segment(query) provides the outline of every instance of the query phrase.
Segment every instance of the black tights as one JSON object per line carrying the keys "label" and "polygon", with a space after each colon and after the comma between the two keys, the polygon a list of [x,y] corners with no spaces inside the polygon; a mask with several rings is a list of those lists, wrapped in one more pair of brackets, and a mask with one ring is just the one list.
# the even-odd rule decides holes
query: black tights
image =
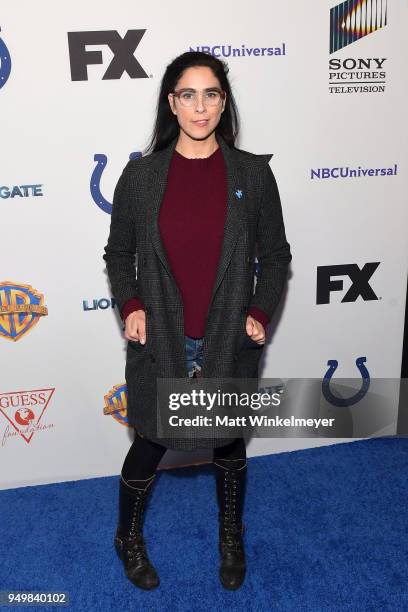
{"label": "black tights", "polygon": [[[131,486],[137,488],[144,488],[154,475],[161,460],[167,449],[162,445],[141,437],[135,432],[134,440],[126,456],[122,469],[122,477],[125,482]],[[230,466],[240,468],[246,464],[246,448],[244,440],[241,438],[233,439],[228,445],[213,449],[213,462],[219,462],[225,467]]]}

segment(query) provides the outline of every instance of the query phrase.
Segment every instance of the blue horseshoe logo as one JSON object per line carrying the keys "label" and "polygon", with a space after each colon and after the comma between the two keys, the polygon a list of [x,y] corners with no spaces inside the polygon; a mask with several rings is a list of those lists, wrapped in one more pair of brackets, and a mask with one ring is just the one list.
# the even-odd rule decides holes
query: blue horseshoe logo
{"label": "blue horseshoe logo", "polygon": [[[94,161],[97,163],[93,171],[90,181],[90,189],[93,200],[102,211],[108,214],[112,214],[112,203],[108,202],[102,194],[100,190],[100,183],[103,172],[107,164],[107,156],[104,154],[94,154]],[[142,156],[142,152],[131,152],[128,159],[135,159]]]}
{"label": "blue horseshoe logo", "polygon": [[362,377],[362,385],[359,391],[354,395],[348,398],[339,398],[332,393],[330,389],[330,381],[334,373],[338,366],[338,360],[328,360],[327,364],[329,367],[322,381],[322,391],[325,398],[329,403],[339,407],[346,407],[358,403],[366,394],[370,385],[370,376],[368,370],[364,364],[368,358],[365,357],[360,357],[356,359],[356,365]]}
{"label": "blue horseshoe logo", "polygon": [[0,61],[1,59],[0,68],[0,90],[4,86],[8,79],[11,72],[11,59],[10,54],[7,47],[1,37],[0,39]]}

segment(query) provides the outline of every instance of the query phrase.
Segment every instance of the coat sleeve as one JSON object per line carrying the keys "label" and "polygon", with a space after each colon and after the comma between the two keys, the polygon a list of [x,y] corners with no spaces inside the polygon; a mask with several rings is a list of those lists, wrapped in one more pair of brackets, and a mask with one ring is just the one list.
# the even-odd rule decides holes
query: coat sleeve
{"label": "coat sleeve", "polygon": [[120,313],[122,319],[124,323],[127,317],[133,312],[140,310],[145,310],[145,307],[142,301],[136,296],[135,296],[127,300],[122,309]]}
{"label": "coat sleeve", "polygon": [[248,312],[247,314],[251,316],[263,325],[264,328],[266,328],[270,320],[270,319],[266,313],[262,310],[256,307],[252,306],[252,307],[248,308]]}
{"label": "coat sleeve", "polygon": [[250,301],[250,307],[256,307],[263,310],[271,319],[280,300],[283,290],[287,275],[288,265],[292,258],[289,245],[286,239],[282,210],[278,189],[274,175],[268,163],[264,166],[264,189],[258,218],[256,239],[257,245],[257,255],[260,271],[256,283],[255,292]]}
{"label": "coat sleeve", "polygon": [[105,261],[113,296],[120,312],[127,301],[132,298],[137,297],[138,287],[135,267],[137,246],[131,204],[128,187],[129,181],[129,161],[123,171],[118,181],[114,191],[110,229],[107,245],[103,248],[106,253],[102,256]]}

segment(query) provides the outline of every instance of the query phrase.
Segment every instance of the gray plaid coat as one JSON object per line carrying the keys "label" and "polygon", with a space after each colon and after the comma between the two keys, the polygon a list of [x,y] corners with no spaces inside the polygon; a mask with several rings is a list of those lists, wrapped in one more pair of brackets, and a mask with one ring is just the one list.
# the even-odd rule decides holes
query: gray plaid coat
{"label": "gray plaid coat", "polygon": [[[171,271],[158,226],[158,215],[165,190],[168,167],[177,142],[176,137],[165,149],[128,162],[115,188],[109,236],[104,255],[113,295],[120,310],[130,297],[137,295],[145,304],[146,324],[146,345],[128,340],[125,372],[128,400],[127,414],[129,424],[135,427],[141,435],[172,449],[214,448],[226,444],[232,440],[194,437],[194,431],[189,439],[165,439],[156,437],[156,404],[157,378],[188,378],[185,350],[183,307],[181,296]],[[286,239],[279,194],[273,173],[268,163],[272,154],[258,155],[229,147],[221,136],[216,135],[227,167],[228,201],[222,249],[208,311],[204,338],[202,376],[210,378],[253,378],[258,376],[258,363],[264,348],[250,339],[245,330],[247,307],[256,306],[272,316],[280,300],[291,259],[290,247]],[[260,273],[255,284],[255,255],[260,263]]]}

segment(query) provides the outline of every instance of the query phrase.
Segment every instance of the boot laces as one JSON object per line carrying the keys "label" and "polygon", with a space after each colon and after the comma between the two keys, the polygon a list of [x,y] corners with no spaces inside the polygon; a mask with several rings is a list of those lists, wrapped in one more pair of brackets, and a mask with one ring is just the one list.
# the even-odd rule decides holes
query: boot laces
{"label": "boot laces", "polygon": [[242,550],[241,535],[241,529],[237,525],[229,524],[225,524],[222,526],[221,537],[221,545],[224,551],[231,551],[238,552]]}
{"label": "boot laces", "polygon": [[145,544],[141,535],[139,538],[129,538],[126,543],[126,556],[128,560],[132,562],[135,561],[148,561],[147,556]]}
{"label": "boot laces", "polygon": [[233,470],[227,470],[225,473],[224,485],[225,501],[225,515],[221,521],[221,538],[222,548],[227,551],[234,551],[239,552],[242,548],[241,538],[242,532],[242,525],[240,520],[238,520],[236,509],[236,495],[237,489],[236,472]]}
{"label": "boot laces", "polygon": [[147,490],[139,490],[137,499],[135,501],[130,529],[129,532],[129,536],[126,540],[126,554],[129,561],[140,560],[147,560],[146,546],[142,534],[142,524],[144,507],[147,496]]}

